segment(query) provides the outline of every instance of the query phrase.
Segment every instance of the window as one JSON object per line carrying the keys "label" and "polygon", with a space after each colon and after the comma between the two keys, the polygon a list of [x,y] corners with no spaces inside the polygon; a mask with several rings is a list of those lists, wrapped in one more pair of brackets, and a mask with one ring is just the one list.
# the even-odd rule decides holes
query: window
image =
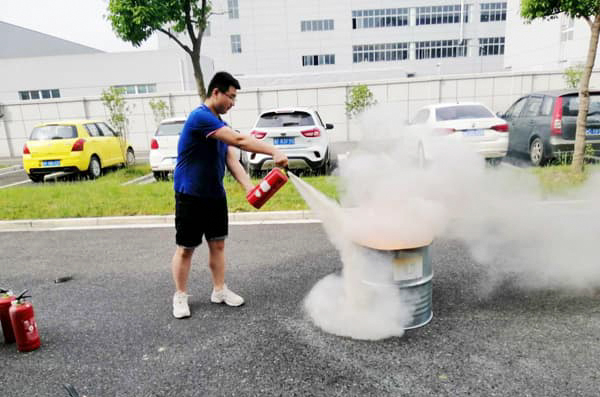
{"label": "window", "polygon": [[387,9],[353,10],[352,13],[352,28],[355,29],[377,28],[403,26],[408,25],[409,8],[389,8]]}
{"label": "window", "polygon": [[522,117],[533,117],[538,115],[542,102],[542,97],[536,96],[532,96],[534,97],[529,97],[529,98],[526,104],[523,112]]}
{"label": "window", "polygon": [[44,89],[40,90],[19,91],[19,99],[22,100],[47,99],[60,98],[60,91],[57,89]]}
{"label": "window", "polygon": [[436,121],[458,120],[463,119],[492,118],[494,116],[489,110],[482,106],[478,105],[463,105],[459,106],[452,106],[437,108],[435,111]]}
{"label": "window", "polygon": [[329,64],[331,65],[335,64],[335,54],[322,54],[320,55],[308,55],[302,56],[302,66],[313,66]]}
{"label": "window", "polygon": [[29,139],[32,140],[45,140],[68,139],[75,138],[78,136],[76,127],[69,125],[48,125],[34,128]]}
{"label": "window", "polygon": [[[455,5],[420,7],[416,8],[416,25],[442,24],[455,23],[460,23],[461,7],[460,3]],[[468,22],[468,5],[465,5],[463,9],[463,16],[464,22]]]}
{"label": "window", "polygon": [[554,98],[549,96],[545,96],[543,100],[542,105],[540,111],[540,115],[547,116],[551,115],[553,107]]}
{"label": "window", "polygon": [[408,59],[408,51],[409,43],[383,43],[381,44],[376,44],[354,45],[353,48],[353,63],[395,61]]}
{"label": "window", "polygon": [[463,40],[462,45],[460,40],[439,40],[437,41],[430,41],[416,42],[416,59],[444,58],[453,57],[467,57],[467,40]]}
{"label": "window", "polygon": [[482,56],[496,55],[500,55],[504,54],[505,38],[503,37],[493,37],[489,38],[479,38],[479,55]]}
{"label": "window", "polygon": [[260,116],[256,126],[258,128],[272,128],[277,127],[300,126],[311,126],[316,125],[311,115],[308,113],[300,111],[295,112],[281,113],[269,112]]}
{"label": "window", "polygon": [[505,117],[511,118],[515,117],[513,118],[519,117],[520,114],[525,104],[526,100],[526,98],[521,98],[521,99],[509,108],[510,109],[506,112]]}
{"label": "window", "polygon": [[238,0],[228,0],[228,11],[229,19],[239,19],[239,11]]}
{"label": "window", "polygon": [[121,88],[125,89],[125,94],[128,95],[143,94],[148,93],[152,93],[156,92],[156,84],[138,84],[136,85],[119,85],[114,87],[117,88]]}
{"label": "window", "polygon": [[118,134],[113,130],[105,123],[97,123],[97,125],[102,135],[105,136],[111,137],[112,136],[118,136]]}
{"label": "window", "polygon": [[301,21],[301,32],[310,31],[315,31],[334,30],[334,19],[328,19],[326,20],[309,20]]}
{"label": "window", "polygon": [[240,53],[242,52],[241,41],[241,35],[237,34],[238,35],[232,35],[230,36],[231,40],[231,49],[232,53]]}
{"label": "window", "polygon": [[85,127],[91,137],[103,136],[102,135],[102,134],[96,125],[97,124],[85,124]]}
{"label": "window", "polygon": [[573,39],[574,35],[574,18],[571,18],[567,16],[563,16],[561,20],[561,42],[574,40]]}
{"label": "window", "polygon": [[418,112],[413,121],[413,124],[422,124],[426,123],[429,117],[429,110],[427,109],[423,109]]}
{"label": "window", "polygon": [[180,135],[184,125],[184,121],[176,121],[174,122],[162,123],[160,124],[156,133],[157,136],[175,136]]}
{"label": "window", "polygon": [[498,3],[482,3],[480,10],[480,22],[506,21],[507,2],[500,2]]}

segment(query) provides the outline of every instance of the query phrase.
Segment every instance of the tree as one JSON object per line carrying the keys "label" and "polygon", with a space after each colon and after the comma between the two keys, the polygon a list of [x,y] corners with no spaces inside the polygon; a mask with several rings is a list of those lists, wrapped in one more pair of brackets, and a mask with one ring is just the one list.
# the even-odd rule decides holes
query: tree
{"label": "tree", "polygon": [[377,103],[367,85],[361,84],[352,87],[349,91],[348,100],[345,104],[346,108],[346,112],[349,118],[355,117],[371,106]]}
{"label": "tree", "polygon": [[[126,41],[130,42],[135,46],[139,46],[155,32],[160,32],[166,35],[176,42],[190,57],[194,72],[198,93],[203,101],[206,97],[206,90],[200,63],[200,54],[203,34],[207,26],[207,21],[211,14],[211,7],[210,0],[147,0],[143,1],[137,0],[110,0],[108,8],[108,18],[117,36]],[[185,32],[191,44],[191,48],[175,34]]]}
{"label": "tree", "polygon": [[161,121],[168,117],[170,113],[169,107],[164,100],[160,99],[154,100],[154,99],[149,101],[149,105],[152,110],[155,122],[158,126]]}
{"label": "tree", "polygon": [[563,76],[568,87],[573,89],[578,88],[583,72],[583,68],[584,68],[583,64],[576,64],[578,65],[569,67],[564,70],[564,76]]}
{"label": "tree", "polygon": [[101,99],[105,108],[109,114],[109,121],[112,126],[119,134],[119,139],[122,151],[125,152],[125,146],[128,139],[128,127],[129,121],[127,116],[130,111],[130,109],[124,98],[125,88],[111,87],[102,91]]}
{"label": "tree", "polygon": [[588,24],[591,30],[591,36],[589,42],[587,58],[583,71],[579,87],[579,108],[577,120],[576,135],[572,166],[573,170],[579,172],[583,172],[584,161],[586,122],[589,105],[589,83],[597,52],[600,28],[600,2],[597,0],[522,0],[521,7],[521,14],[525,19],[532,20],[538,18],[549,19],[556,18],[558,14],[564,13],[573,18],[583,18]]}

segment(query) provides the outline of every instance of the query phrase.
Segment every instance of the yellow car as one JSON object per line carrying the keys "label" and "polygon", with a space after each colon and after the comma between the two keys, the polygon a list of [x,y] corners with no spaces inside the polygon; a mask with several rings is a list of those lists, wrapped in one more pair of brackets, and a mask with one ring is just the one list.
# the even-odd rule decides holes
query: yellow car
{"label": "yellow car", "polygon": [[43,123],[34,127],[30,137],[23,149],[23,166],[30,179],[34,182],[40,182],[44,180],[43,176],[60,171],[70,173],[84,173],[91,179],[99,177],[103,169],[108,167],[133,164],[135,160],[134,150],[120,134],[116,132],[103,121],[89,120],[69,120]]}

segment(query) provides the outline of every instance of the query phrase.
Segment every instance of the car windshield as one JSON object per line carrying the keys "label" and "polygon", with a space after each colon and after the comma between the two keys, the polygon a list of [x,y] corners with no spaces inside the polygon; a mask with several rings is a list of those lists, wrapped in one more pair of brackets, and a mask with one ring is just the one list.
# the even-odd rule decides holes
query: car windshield
{"label": "car windshield", "polygon": [[[579,96],[564,96],[563,99],[563,116],[577,116],[579,107]],[[600,94],[595,95],[591,94],[589,98],[590,100],[589,104],[588,115],[600,114]]]}
{"label": "car windshield", "polygon": [[160,124],[156,134],[158,136],[173,136],[178,135],[181,133],[184,123],[183,121],[177,121],[179,122],[175,122]]}
{"label": "car windshield", "polygon": [[30,140],[45,140],[64,139],[77,138],[77,131],[75,126],[61,125],[46,125],[48,126],[35,127],[31,133]]}
{"label": "car windshield", "polygon": [[489,110],[482,106],[478,105],[462,105],[460,106],[452,106],[440,108],[436,108],[436,120],[439,121],[466,119],[487,118],[494,117],[494,116]]}
{"label": "car windshield", "polygon": [[266,113],[260,116],[256,127],[268,128],[273,127],[302,126],[310,126],[315,125],[313,118],[309,113],[297,111],[295,112],[280,113],[272,112]]}

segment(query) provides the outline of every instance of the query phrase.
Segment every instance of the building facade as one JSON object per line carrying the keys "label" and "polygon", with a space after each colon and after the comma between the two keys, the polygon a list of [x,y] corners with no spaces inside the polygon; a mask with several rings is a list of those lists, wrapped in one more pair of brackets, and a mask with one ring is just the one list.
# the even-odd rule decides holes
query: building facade
{"label": "building facade", "polygon": [[[307,0],[301,2],[289,0],[214,0],[208,33],[204,36],[202,53],[215,61],[215,70],[224,69],[232,72],[242,80],[254,82],[251,86],[304,82],[318,74],[321,81],[354,80],[353,76],[363,79],[367,72],[378,71],[391,78],[487,72],[503,70],[506,23],[506,2],[492,2],[485,0],[358,0],[330,2]],[[167,48],[176,45],[166,37],[159,37],[159,48]]]}
{"label": "building facade", "polygon": [[[586,62],[591,32],[588,23],[582,19],[573,19],[562,13],[552,20],[545,20],[539,19],[529,22],[520,17],[520,0],[508,0],[508,12],[505,60],[505,67],[512,70],[523,71],[539,71],[562,70],[568,67],[577,66]],[[600,64],[600,52],[598,52],[595,63],[596,67]]]}

